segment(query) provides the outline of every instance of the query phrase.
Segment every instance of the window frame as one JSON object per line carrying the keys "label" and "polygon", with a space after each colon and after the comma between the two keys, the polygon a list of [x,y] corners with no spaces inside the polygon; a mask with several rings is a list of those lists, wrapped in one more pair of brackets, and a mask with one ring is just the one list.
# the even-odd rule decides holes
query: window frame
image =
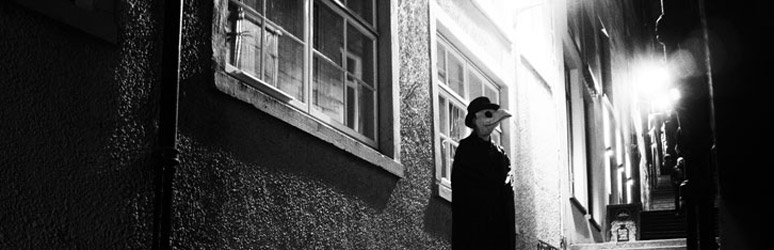
{"label": "window frame", "polygon": [[[400,161],[399,87],[399,66],[397,28],[398,23],[397,16],[391,15],[398,7],[396,1],[373,1],[371,28],[380,28],[381,33],[373,33],[372,39],[373,75],[373,116],[373,141],[365,140],[363,135],[354,131],[345,125],[333,122],[325,116],[316,115],[310,112],[312,77],[311,69],[313,57],[312,17],[314,4],[324,4],[340,7],[344,4],[335,0],[305,0],[301,2],[303,6],[304,24],[302,37],[303,41],[303,64],[304,97],[305,103],[299,101],[275,87],[253,77],[248,77],[226,60],[230,49],[226,40],[228,29],[228,6],[232,0],[218,0],[215,5],[216,15],[214,20],[216,27],[213,31],[213,59],[218,67],[214,72],[215,87],[220,91],[244,102],[251,104],[257,109],[324,141],[344,151],[379,167],[399,177],[404,177],[404,168]],[[363,22],[363,18],[354,17],[359,22]],[[353,28],[358,25],[348,22]],[[342,85],[346,84],[343,77]],[[350,10],[347,15],[353,15]],[[348,39],[345,33],[343,38]]]}
{"label": "window frame", "polygon": [[[489,74],[480,68],[478,62],[469,57],[450,39],[442,31],[437,31],[431,41],[432,45],[431,68],[433,92],[433,110],[435,123],[433,141],[436,160],[435,165],[435,180],[438,195],[445,200],[452,201],[451,176],[451,170],[453,162],[453,152],[451,147],[443,147],[445,140],[450,141],[449,145],[454,144],[458,145],[459,141],[454,141],[449,134],[443,134],[441,123],[449,122],[450,116],[450,110],[445,116],[445,120],[441,120],[441,99],[447,99],[443,104],[449,106],[450,102],[466,111],[467,105],[472,99],[469,82],[471,75],[478,75],[482,81],[481,86],[481,95],[486,95],[487,89],[493,88],[496,94],[493,102],[500,103],[506,95],[506,88],[501,83],[489,76]],[[441,82],[438,65],[440,49],[439,45],[443,47],[444,55],[452,55],[463,63],[463,73],[462,95],[456,92],[453,87],[448,85],[449,73],[448,64],[450,60],[445,56],[444,61],[445,82]],[[505,146],[502,138],[508,136],[499,125],[495,130],[497,139],[493,138],[499,146]],[[463,139],[469,135],[472,130],[464,125],[464,113],[459,140]],[[442,176],[446,172],[449,176]],[[444,150],[449,150],[445,155]],[[447,126],[450,132],[451,127]],[[443,158],[444,154],[447,158]]]}
{"label": "window frame", "polygon": [[[265,53],[261,51],[261,76],[257,77],[238,67],[227,60],[224,64],[227,73],[272,96],[295,107],[299,111],[309,114],[315,118],[359,141],[375,149],[380,147],[380,138],[379,89],[379,34],[375,23],[378,16],[376,9],[378,3],[374,0],[372,11],[373,21],[371,22],[360,17],[343,3],[333,0],[303,0],[303,24],[302,39],[291,35],[290,37],[301,45],[304,51],[302,62],[303,67],[302,72],[303,100],[299,100],[281,90],[274,84],[267,82],[264,76],[265,64],[263,57]],[[372,117],[371,138],[358,131],[358,127],[350,128],[347,123],[347,78],[352,75],[347,69],[347,59],[351,52],[347,50],[348,28],[353,26],[358,33],[371,40],[372,69],[371,86],[367,86],[373,93],[371,109]],[[312,100],[315,87],[313,66],[316,59],[321,59],[325,63],[329,63],[341,71],[342,75],[341,89],[342,99],[341,113],[342,117],[341,122],[315,107]],[[336,64],[333,60],[316,49],[314,43],[314,9],[316,5],[323,5],[341,18],[343,29],[342,34],[341,65]],[[244,9],[245,15],[261,22],[256,24],[272,33],[287,34],[293,34],[269,19],[265,12],[265,2],[263,11],[257,11],[237,0],[226,0],[226,5],[234,4]],[[275,61],[274,81],[277,81],[279,61]],[[369,85],[361,79],[355,79],[361,85]],[[357,115],[365,111],[355,107]],[[261,31],[261,40],[265,43],[264,33]],[[276,51],[278,46],[273,46]],[[276,55],[281,52],[275,51]],[[354,119],[359,121],[360,117]]]}

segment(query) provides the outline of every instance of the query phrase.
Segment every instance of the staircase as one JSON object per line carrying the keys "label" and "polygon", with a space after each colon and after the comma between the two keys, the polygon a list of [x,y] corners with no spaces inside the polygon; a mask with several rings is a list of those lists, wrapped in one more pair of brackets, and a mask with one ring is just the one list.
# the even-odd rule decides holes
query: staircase
{"label": "staircase", "polygon": [[658,177],[658,185],[651,193],[652,199],[650,209],[641,212],[640,217],[640,240],[650,240],[667,239],[686,238],[686,218],[684,214],[677,216],[675,209],[675,199],[676,193],[672,186],[670,175],[662,175]]}
{"label": "staircase", "polygon": [[657,180],[657,185],[651,192],[651,203],[649,208],[646,208],[646,210],[675,210],[675,196],[678,195],[675,191],[671,183],[671,176],[667,175],[660,175]]}
{"label": "staircase", "polygon": [[612,242],[584,244],[577,244],[569,246],[571,250],[596,250],[609,249],[632,250],[687,250],[686,237],[687,233],[686,228],[686,219],[685,215],[677,215],[675,209],[675,191],[671,185],[670,179],[670,175],[662,175],[658,177],[657,185],[651,192],[651,201],[649,206],[639,213],[639,239],[635,241],[621,242]]}
{"label": "staircase", "polygon": [[598,250],[607,249],[630,250],[687,250],[686,239],[682,239],[654,240],[646,240],[627,242],[612,242],[588,244],[578,244],[570,246],[570,250]]}
{"label": "staircase", "polygon": [[649,210],[675,210],[675,196],[677,195],[674,190],[670,187],[671,188],[663,188],[657,189],[651,192],[652,199]]}
{"label": "staircase", "polygon": [[677,216],[674,210],[665,210],[663,211],[645,211],[640,214],[640,239],[643,240],[667,239],[684,238],[687,236],[686,230],[686,219],[685,214]]}

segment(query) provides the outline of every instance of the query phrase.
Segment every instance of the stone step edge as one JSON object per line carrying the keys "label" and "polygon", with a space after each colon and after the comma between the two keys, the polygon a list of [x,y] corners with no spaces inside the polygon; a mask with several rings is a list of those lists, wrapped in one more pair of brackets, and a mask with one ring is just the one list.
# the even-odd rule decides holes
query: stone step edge
{"label": "stone step edge", "polygon": [[684,238],[680,238],[676,239],[665,239],[643,240],[636,241],[619,243],[619,242],[591,243],[575,244],[571,245],[570,249],[575,250],[609,249],[668,249],[672,248],[683,249],[687,246],[686,239]]}

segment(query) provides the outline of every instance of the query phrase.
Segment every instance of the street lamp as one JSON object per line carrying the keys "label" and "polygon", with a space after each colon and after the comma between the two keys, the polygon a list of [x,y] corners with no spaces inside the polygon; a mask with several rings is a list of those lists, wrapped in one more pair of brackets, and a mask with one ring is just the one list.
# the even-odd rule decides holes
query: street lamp
{"label": "street lamp", "polygon": [[670,88],[669,94],[672,102],[674,103],[678,101],[681,97],[681,92],[676,88],[672,88],[671,90]]}
{"label": "street lamp", "polygon": [[638,94],[647,99],[651,99],[659,95],[670,85],[671,79],[669,72],[664,66],[654,63],[647,63],[640,66],[639,69],[636,73]]}
{"label": "street lamp", "polygon": [[634,73],[637,93],[641,101],[646,102],[651,112],[662,112],[671,109],[676,102],[680,99],[680,93],[677,89],[673,88],[673,75],[667,64],[655,62],[641,62]]}
{"label": "street lamp", "polygon": [[677,88],[672,88],[659,95],[658,95],[652,100],[657,112],[662,112],[672,110],[674,106],[681,97],[681,94]]}

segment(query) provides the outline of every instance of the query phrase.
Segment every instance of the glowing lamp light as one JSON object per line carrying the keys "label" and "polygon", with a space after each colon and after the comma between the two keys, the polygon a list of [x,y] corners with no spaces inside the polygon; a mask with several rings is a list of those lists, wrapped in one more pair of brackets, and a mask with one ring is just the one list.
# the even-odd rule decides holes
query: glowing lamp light
{"label": "glowing lamp light", "polygon": [[666,68],[658,65],[645,65],[640,69],[639,76],[640,80],[638,86],[638,90],[647,97],[652,97],[664,91],[668,86],[671,80],[670,74]]}
{"label": "glowing lamp light", "polygon": [[675,105],[681,98],[681,94],[679,90],[672,88],[667,92],[663,94],[655,96],[652,100],[655,108],[659,110],[668,110],[672,109]]}
{"label": "glowing lamp light", "polygon": [[676,102],[681,98],[681,94],[679,90],[675,88],[671,88],[673,89],[670,89],[669,94],[672,102]]}
{"label": "glowing lamp light", "polygon": [[634,75],[636,79],[635,86],[638,95],[641,100],[646,102],[652,110],[656,112],[670,110],[680,98],[680,93],[677,89],[673,89],[673,75],[669,64],[665,64],[658,61],[642,61],[636,68]]}
{"label": "glowing lamp light", "polygon": [[655,98],[653,101],[654,106],[659,110],[666,110],[671,109],[672,105],[671,99],[669,97],[665,96],[662,96]]}

